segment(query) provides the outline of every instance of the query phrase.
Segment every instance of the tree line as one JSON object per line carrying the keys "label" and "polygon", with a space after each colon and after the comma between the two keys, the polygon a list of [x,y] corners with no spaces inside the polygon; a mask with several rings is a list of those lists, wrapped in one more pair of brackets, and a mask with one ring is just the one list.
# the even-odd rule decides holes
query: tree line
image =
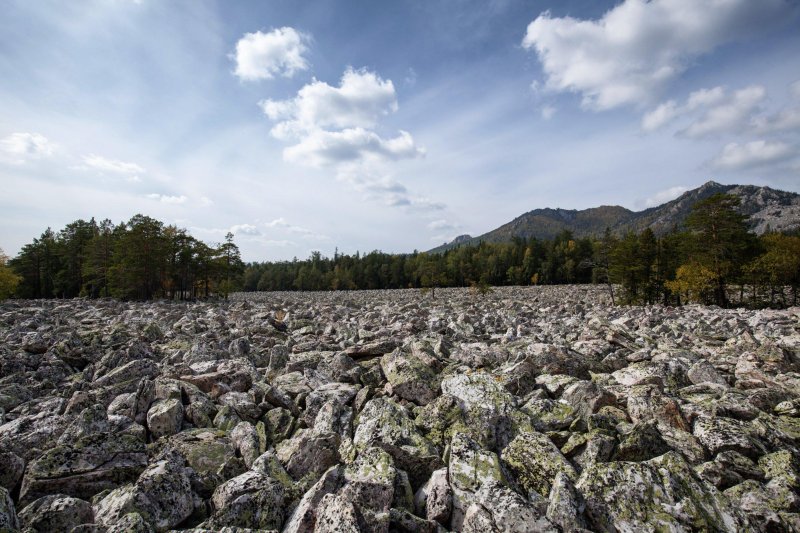
{"label": "tree line", "polygon": [[461,246],[439,253],[388,254],[379,251],[350,255],[336,253],[329,259],[314,251],[305,261],[247,263],[241,287],[246,291],[383,289],[449,287],[589,283],[607,284],[615,303],[680,305],[689,302],[721,305],[776,306],[796,305],[800,273],[800,236],[770,232],[759,237],[748,230],[747,217],[736,211],[740,201],[737,196],[718,194],[697,203],[683,226],[658,237],[651,229],[617,236],[607,229],[601,237],[576,238],[567,230],[552,239],[514,238],[508,243],[482,243]]}
{"label": "tree line", "polygon": [[6,266],[16,277],[12,294],[21,298],[113,297],[123,299],[147,300],[155,298],[190,299],[215,295],[226,295],[237,287],[243,268],[239,250],[229,232],[221,244],[209,245],[189,235],[187,231],[143,215],[136,215],[128,221],[115,225],[109,219],[98,223],[94,219],[74,221],[56,233],[49,227],[42,235],[23,247],[17,257],[7,261]]}
{"label": "tree line", "polygon": [[567,230],[552,239],[514,238],[510,242],[464,245],[439,253],[390,254],[378,251],[348,255],[335,252],[332,258],[315,251],[305,260],[242,263],[231,233],[220,245],[210,246],[191,237],[186,231],[141,215],[115,227],[109,222],[75,221],[56,234],[49,229],[20,252],[6,267],[20,279],[17,288],[9,293],[24,298],[112,296],[125,299],[192,298],[225,295],[234,290],[255,291],[289,291],[422,288],[473,286],[485,291],[490,286],[587,283],[606,284],[615,303],[680,305],[689,302],[721,305],[774,306],[796,305],[800,274],[800,234],[768,233],[758,237],[747,229],[746,217],[738,213],[738,197],[718,194],[697,203],[683,225],[659,236],[649,229],[618,236],[607,229],[602,236],[577,238]]}

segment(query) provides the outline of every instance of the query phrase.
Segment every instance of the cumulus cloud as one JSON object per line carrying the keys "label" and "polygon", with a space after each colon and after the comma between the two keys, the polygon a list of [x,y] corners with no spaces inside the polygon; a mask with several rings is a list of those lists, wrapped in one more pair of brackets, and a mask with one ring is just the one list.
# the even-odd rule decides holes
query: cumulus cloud
{"label": "cumulus cloud", "polygon": [[266,79],[270,79],[278,75],[291,78],[296,72],[309,69],[309,65],[305,55],[308,51],[309,37],[291,27],[283,27],[264,33],[260,31],[253,33],[247,33],[237,42],[235,55],[236,67],[234,74],[242,80],[251,81]]}
{"label": "cumulus cloud", "polygon": [[398,110],[395,88],[391,80],[383,80],[377,74],[364,70],[347,69],[341,78],[339,87],[334,87],[324,82],[316,80],[300,89],[295,98],[281,101],[265,100],[259,104],[267,116],[278,123],[271,132],[276,138],[285,139],[302,135],[310,130],[320,129],[371,128],[375,126],[380,118]]}
{"label": "cumulus cloud", "polygon": [[19,133],[13,133],[0,141],[0,150],[6,154],[13,163],[21,164],[27,160],[43,158],[51,156],[54,151],[55,145],[48,140],[45,136],[35,133],[17,132]]}
{"label": "cumulus cloud", "polygon": [[235,235],[259,236],[261,233],[259,229],[255,226],[250,224],[241,224],[235,225],[230,227],[229,231]]}
{"label": "cumulus cloud", "polygon": [[134,163],[126,162],[110,159],[95,154],[83,155],[83,163],[88,167],[99,171],[125,175],[132,175],[144,173],[145,169]]}
{"label": "cumulus cloud", "polygon": [[757,140],[743,144],[735,143],[728,143],[717,157],[713,159],[711,163],[713,167],[720,169],[737,170],[754,168],[786,160],[793,156],[794,152],[788,144],[778,141]]}
{"label": "cumulus cloud", "polygon": [[333,169],[338,180],[346,183],[369,198],[378,199],[388,206],[422,210],[436,210],[441,208],[441,204],[413,195],[401,184],[391,177],[388,167],[393,162],[425,156],[425,150],[417,145],[409,132],[400,130],[395,136],[386,138],[375,131],[381,119],[398,109],[396,92],[392,80],[384,80],[377,74],[364,69],[356,70],[349,68],[343,73],[338,88],[317,80],[302,87],[294,98],[286,100],[265,100],[259,103],[263,111],[275,124],[271,131],[272,137],[292,143],[283,150],[283,160],[301,165]]}
{"label": "cumulus cloud", "polygon": [[664,190],[659,191],[649,198],[645,199],[644,203],[645,207],[653,207],[661,205],[678,197],[689,189],[684,186],[675,186]]}
{"label": "cumulus cloud", "polygon": [[158,201],[162,203],[169,204],[178,205],[186,203],[188,199],[185,195],[176,196],[168,195],[164,195],[156,193],[147,194],[147,198],[153,199]]}
{"label": "cumulus cloud", "polygon": [[546,76],[546,88],[553,91],[565,91],[581,94],[584,109],[605,110],[628,104],[641,105],[651,101],[672,80],[688,68],[693,59],[723,44],[767,31],[794,13],[795,7],[785,0],[710,0],[704,3],[693,0],[626,0],[595,20],[583,20],[570,17],[552,17],[549,12],[541,13],[528,27],[521,46],[536,52]]}

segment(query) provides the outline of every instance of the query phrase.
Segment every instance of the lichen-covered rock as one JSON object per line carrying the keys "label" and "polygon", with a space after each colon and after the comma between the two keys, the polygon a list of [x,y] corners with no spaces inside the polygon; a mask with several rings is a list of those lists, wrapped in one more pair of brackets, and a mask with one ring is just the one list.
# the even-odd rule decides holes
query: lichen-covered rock
{"label": "lichen-covered rock", "polygon": [[0,464],[4,465],[0,473],[0,487],[4,488],[11,491],[17,486],[23,477],[25,466],[25,461],[20,457],[12,452],[0,452]]}
{"label": "lichen-covered rock", "polygon": [[354,445],[361,450],[374,446],[382,448],[392,456],[397,466],[408,473],[412,486],[416,488],[429,478],[431,473],[442,465],[438,449],[427,439],[420,434],[404,409],[394,402],[386,398],[375,398],[367,403],[359,415],[353,441]]}
{"label": "lichen-covered rock", "polygon": [[541,496],[546,498],[551,490],[552,482],[558,473],[563,473],[573,480],[577,478],[577,474],[574,468],[547,436],[537,432],[522,432],[505,447],[500,457],[512,472],[523,489],[527,491],[535,491]]}
{"label": "lichen-covered rock", "polygon": [[147,532],[165,529],[235,533],[261,528],[289,533],[341,528],[369,532],[405,532],[546,530],[579,531],[800,530],[800,308],[772,311],[686,306],[612,306],[604,289],[590,286],[501,287],[482,297],[461,289],[437,289],[435,298],[421,298],[418,291],[232,294],[227,301],[123,302],[106,299],[0,302],[0,481],[20,515],[45,514],[43,502],[91,500],[103,523],[90,516],[71,533]]}
{"label": "lichen-covered rock", "polygon": [[179,524],[191,514],[194,508],[190,477],[189,473],[183,464],[183,458],[178,455],[169,455],[153,463],[140,475],[135,484],[126,485],[112,491],[94,506],[95,521],[108,527],[113,527],[129,513],[138,513],[155,531],[166,531]]}
{"label": "lichen-covered rock", "polygon": [[698,417],[693,423],[693,434],[712,456],[722,451],[733,450],[749,457],[757,457],[763,453],[763,447],[756,437],[751,435],[752,431],[747,425],[738,420],[722,417]]}
{"label": "lichen-covered rock", "polygon": [[426,405],[437,398],[439,390],[439,379],[431,367],[412,354],[405,353],[398,349],[381,357],[381,367],[386,378],[391,386],[392,393],[420,405]]}
{"label": "lichen-covered rock", "polygon": [[143,440],[133,435],[123,434],[100,433],[81,438],[72,443],[59,445],[49,450],[28,465],[22,484],[20,499],[25,505],[43,496],[50,494],[62,494],[88,500],[96,494],[107,489],[113,489],[127,482],[135,480],[148,464]]}
{"label": "lichen-covered rock", "polygon": [[513,430],[512,413],[517,409],[517,399],[507,391],[495,377],[486,372],[470,372],[456,375],[443,380],[441,387],[443,393],[457,398],[461,410],[465,416],[466,429],[477,441],[489,448],[500,448],[513,438]]}
{"label": "lichen-covered rock", "polygon": [[14,503],[8,491],[4,488],[0,487],[0,530],[4,529],[13,530],[19,529],[19,524]]}
{"label": "lichen-covered rock", "polygon": [[285,491],[284,486],[280,481],[273,479],[261,472],[251,470],[224,483],[216,489],[211,500],[215,509],[213,515],[201,526],[209,529],[218,530],[224,527],[235,527],[259,529],[278,529],[283,522],[285,511]]}
{"label": "lichen-covered rock", "polygon": [[19,512],[18,517],[22,528],[29,528],[37,532],[68,531],[79,525],[93,522],[93,513],[91,504],[84,500],[56,494],[43,497],[31,503]]}
{"label": "lichen-covered rock", "polygon": [[155,439],[176,434],[180,432],[183,419],[183,408],[180,399],[172,398],[162,401],[158,401],[151,406],[147,413],[147,427]]}
{"label": "lichen-covered rock", "polygon": [[[357,512],[353,504],[344,497],[340,495],[327,494],[320,499],[314,531],[316,533],[361,533]],[[388,523],[388,514],[386,517]]]}
{"label": "lichen-covered rock", "polygon": [[395,478],[398,474],[391,456],[381,449],[372,447],[361,451],[355,461],[345,468],[344,477],[345,484],[340,493],[346,500],[354,504],[362,510],[368,510],[373,513],[387,512],[391,508],[394,497]]}
{"label": "lichen-covered rock", "polygon": [[475,493],[479,491],[482,486],[489,484],[505,485],[508,483],[502,468],[499,457],[495,453],[481,449],[478,443],[465,434],[456,434],[451,442],[448,469],[448,477],[452,493],[452,503],[451,528],[458,531],[462,526],[467,509],[471,503],[476,501]]}
{"label": "lichen-covered rock", "polygon": [[553,480],[546,512],[546,517],[563,531],[568,532],[583,529],[586,525],[583,517],[584,505],[582,498],[576,491],[573,482],[568,475],[563,472],[559,472]]}
{"label": "lichen-covered rock", "polygon": [[576,485],[586,499],[586,512],[592,529],[606,532],[650,530],[678,530],[741,531],[749,529],[749,523],[722,493],[701,481],[682,457],[674,452],[669,453],[646,462],[617,462],[593,464],[582,473]]}
{"label": "lichen-covered rock", "polygon": [[329,468],[312,487],[306,492],[285,522],[282,533],[314,533],[321,501],[324,497],[337,491],[343,481],[343,467],[339,465]]}
{"label": "lichen-covered rock", "polygon": [[306,479],[313,483],[324,471],[338,463],[340,459],[338,449],[341,442],[339,435],[332,433],[314,433],[309,430],[303,430],[293,438],[281,442],[276,449],[278,457],[288,473],[296,480]]}
{"label": "lichen-covered rock", "polygon": [[448,523],[452,508],[452,492],[448,480],[448,471],[445,467],[433,472],[429,480],[416,492],[414,501],[417,514],[421,516],[425,516],[428,520],[435,521],[443,525]]}
{"label": "lichen-covered rock", "polygon": [[[545,515],[545,510],[532,505],[524,498],[509,488],[501,485],[489,483],[482,486],[475,496],[476,503],[482,506],[491,515],[491,522],[495,530],[512,533],[523,533],[531,531],[546,533],[557,533],[558,530]],[[464,531],[468,530],[467,526],[469,522],[469,508],[466,515]]]}
{"label": "lichen-covered rock", "polygon": [[250,468],[254,462],[261,454],[258,432],[253,424],[246,422],[240,422],[231,432],[230,437],[231,441],[242,458],[246,466]]}
{"label": "lichen-covered rock", "polygon": [[662,437],[660,432],[655,422],[644,422],[633,425],[629,433],[622,437],[615,451],[613,458],[617,461],[642,461],[654,458],[670,451],[670,447]]}

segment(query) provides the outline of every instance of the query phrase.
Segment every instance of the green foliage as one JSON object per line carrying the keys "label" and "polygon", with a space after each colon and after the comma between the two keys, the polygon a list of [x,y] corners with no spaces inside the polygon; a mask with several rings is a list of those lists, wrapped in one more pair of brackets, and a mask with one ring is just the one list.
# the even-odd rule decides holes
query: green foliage
{"label": "green foliage", "polygon": [[753,247],[753,237],[748,231],[746,222],[747,217],[736,210],[741,201],[736,196],[719,193],[711,196],[695,204],[686,220],[686,225],[690,233],[687,241],[689,260],[713,272],[715,284],[713,301],[721,306],[727,306],[728,302],[726,287],[729,279],[739,274],[739,270],[746,261],[748,251]]}
{"label": "green foliage", "polygon": [[4,253],[2,249],[0,249],[0,300],[4,300],[13,295],[22,278],[16,274],[14,272],[11,268],[7,266],[8,257]]}
{"label": "green foliage", "polygon": [[244,265],[231,233],[227,235],[224,243],[212,247],[191,237],[186,231],[143,215],[136,215],[127,222],[115,226],[109,219],[101,222],[77,220],[56,234],[49,227],[40,237],[24,247],[17,257],[8,264],[21,279],[15,292],[17,296],[27,298],[73,297],[77,296],[100,297],[111,296],[126,299],[176,298],[183,299],[217,295],[226,296],[230,292],[241,288]]}
{"label": "green foliage", "polygon": [[49,228],[0,269],[0,297],[10,294],[24,298],[76,297],[117,297],[127,299],[225,297],[232,291],[329,290],[424,288],[432,297],[437,287],[472,287],[475,294],[486,295],[492,286],[581,283],[604,283],[608,288],[613,303],[669,305],[689,301],[730,305],[730,285],[739,287],[738,305],[796,305],[800,274],[800,235],[769,234],[758,238],[747,231],[743,216],[736,212],[737,198],[717,194],[697,204],[688,219],[686,231],[674,230],[658,237],[650,229],[617,237],[608,228],[600,238],[576,238],[569,230],[560,231],[551,240],[513,237],[510,242],[466,244],[438,253],[387,254],[380,251],[350,255],[337,252],[331,259],[316,251],[304,260],[244,264],[230,232],[223,243],[212,246],[192,238],[186,231],[139,214],[118,226],[109,221],[75,221],[57,233]]}

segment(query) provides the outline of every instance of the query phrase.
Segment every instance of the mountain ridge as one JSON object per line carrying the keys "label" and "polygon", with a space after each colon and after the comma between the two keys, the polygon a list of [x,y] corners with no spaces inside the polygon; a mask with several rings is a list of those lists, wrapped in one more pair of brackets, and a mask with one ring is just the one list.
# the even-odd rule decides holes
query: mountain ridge
{"label": "mountain ridge", "polygon": [[477,244],[481,242],[506,242],[515,237],[550,239],[565,230],[572,231],[575,237],[599,236],[608,228],[617,235],[630,231],[638,232],[650,227],[656,234],[662,234],[674,227],[681,225],[695,203],[717,193],[734,194],[741,199],[740,211],[749,217],[751,229],[759,235],[769,230],[786,231],[800,229],[800,194],[771,188],[766,186],[742,185],[724,185],[710,180],[699,187],[685,192],[671,201],[639,211],[634,211],[618,205],[604,205],[581,210],[557,208],[540,208],[526,212],[507,223],[476,237],[462,234],[452,241],[431,249],[429,253],[439,253],[466,244]]}

